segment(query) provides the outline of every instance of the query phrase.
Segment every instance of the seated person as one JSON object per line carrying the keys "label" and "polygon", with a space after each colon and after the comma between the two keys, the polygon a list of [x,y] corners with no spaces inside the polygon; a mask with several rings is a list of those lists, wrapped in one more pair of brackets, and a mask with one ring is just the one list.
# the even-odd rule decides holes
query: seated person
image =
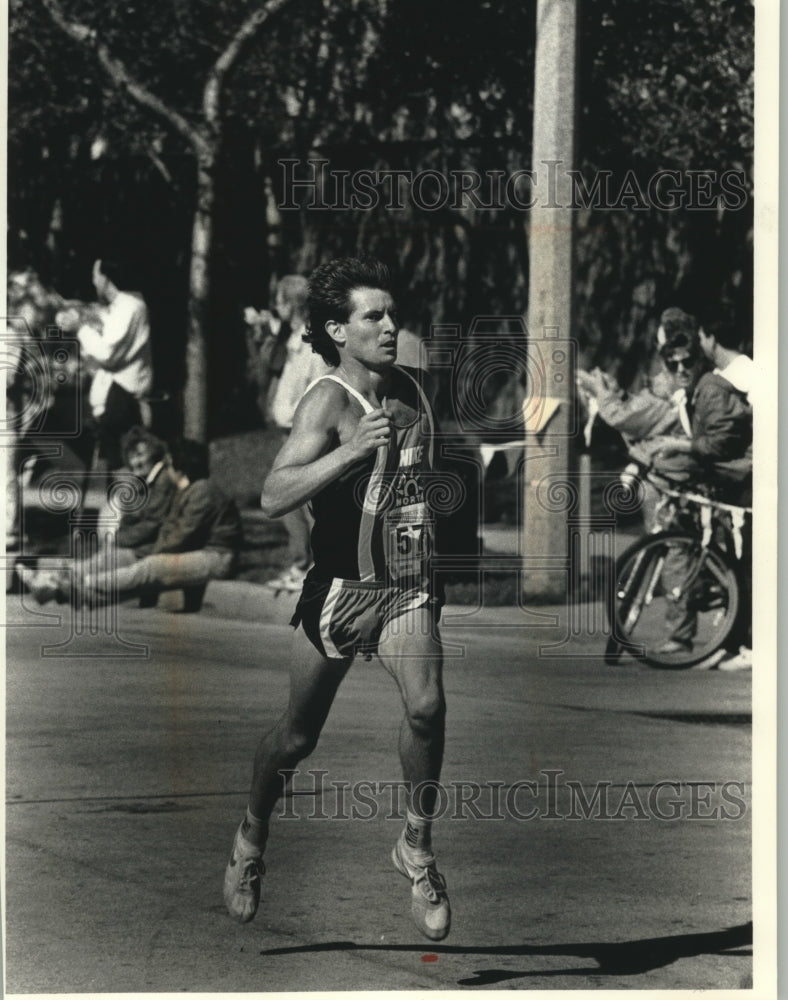
{"label": "seated person", "polygon": [[140,558],[151,553],[176,491],[176,486],[166,469],[167,449],[163,442],[143,427],[135,425],[121,439],[122,452],[126,467],[145,482],[147,489],[147,497],[144,505],[137,510],[124,513],[121,517],[115,537],[117,549],[130,550],[135,558]]}
{"label": "seated person", "polygon": [[[143,480],[146,492],[144,502],[138,509],[123,513],[115,530],[109,529],[106,536],[100,541],[98,551],[77,568],[76,578],[96,572],[110,560],[116,566],[127,566],[149,554],[153,548],[176,491],[176,485],[164,466],[168,450],[162,441],[142,427],[134,427],[122,439],[123,458],[130,472]],[[37,602],[42,604],[53,599],[63,602],[68,599],[72,576],[71,559],[36,570],[19,562],[16,568],[18,575]],[[113,554],[107,553],[111,545]],[[107,517],[111,521],[111,511]]]}
{"label": "seated person", "polygon": [[82,595],[106,601],[121,598],[132,593],[147,593],[180,588],[202,588],[210,579],[227,579],[235,572],[242,543],[242,523],[236,506],[208,477],[208,455],[206,446],[193,441],[185,440],[172,445],[164,466],[176,489],[171,506],[149,554],[127,566],[121,566],[113,572],[86,573],[81,584]]}

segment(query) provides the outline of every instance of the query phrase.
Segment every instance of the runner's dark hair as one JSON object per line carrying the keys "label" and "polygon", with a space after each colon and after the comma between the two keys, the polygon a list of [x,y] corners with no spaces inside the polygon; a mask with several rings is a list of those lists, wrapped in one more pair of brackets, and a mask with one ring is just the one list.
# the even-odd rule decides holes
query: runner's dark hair
{"label": "runner's dark hair", "polygon": [[348,257],[333,259],[317,267],[309,279],[308,310],[309,316],[304,340],[331,366],[338,365],[340,359],[336,345],[326,330],[326,324],[330,319],[344,324],[350,317],[350,297],[352,290],[360,288],[374,288],[392,292],[392,279],[390,270],[383,262],[372,256],[366,255],[358,257]]}

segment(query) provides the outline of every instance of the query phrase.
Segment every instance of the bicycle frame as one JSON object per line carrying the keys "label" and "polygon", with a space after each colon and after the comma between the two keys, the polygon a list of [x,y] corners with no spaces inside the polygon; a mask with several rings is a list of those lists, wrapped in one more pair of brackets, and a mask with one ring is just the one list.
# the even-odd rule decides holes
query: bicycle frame
{"label": "bicycle frame", "polygon": [[[683,667],[696,662],[716,648],[712,639],[715,620],[720,622],[719,643],[723,643],[735,625],[743,578],[744,528],[751,509],[722,501],[697,490],[680,489],[648,477],[660,494],[656,508],[654,528],[622,554],[617,564],[616,585],[613,604],[609,612],[612,630],[606,654],[607,662],[617,662],[624,650],[654,666]],[[661,600],[669,607],[686,609],[677,615],[680,622],[688,611],[697,623],[699,614],[705,616],[705,638],[695,645],[688,643],[686,652],[661,653],[657,642],[644,646],[641,637],[654,636],[653,614]],[[644,622],[646,631],[638,633]]]}

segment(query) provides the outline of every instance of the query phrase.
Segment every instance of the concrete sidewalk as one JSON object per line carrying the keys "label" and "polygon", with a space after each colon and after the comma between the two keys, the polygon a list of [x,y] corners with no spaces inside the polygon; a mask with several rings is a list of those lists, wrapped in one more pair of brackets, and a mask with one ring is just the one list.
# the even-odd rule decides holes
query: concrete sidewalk
{"label": "concrete sidewalk", "polygon": [[[200,614],[219,618],[271,624],[287,624],[296,606],[298,594],[282,592],[278,595],[265,585],[238,580],[215,580],[208,584]],[[477,620],[483,619],[485,626],[516,627],[526,624],[531,615],[565,617],[569,604],[534,604],[528,608],[512,605],[475,607],[469,604],[457,604],[449,602],[443,608],[442,619],[456,623],[473,618]],[[175,613],[182,612],[183,597],[180,591],[161,593],[158,608]],[[594,616],[602,613],[601,601],[591,605]]]}
{"label": "concrete sidewalk", "polygon": [[[276,593],[264,584],[241,580],[210,581],[201,612],[224,618],[237,618],[250,621],[281,623],[288,620],[295,606],[298,594]],[[484,556],[495,562],[496,558],[514,559],[521,548],[521,530],[517,525],[489,524],[481,527],[481,539]],[[521,624],[523,619],[523,609],[514,605],[504,606],[484,606],[484,616],[494,623],[505,624]],[[615,531],[614,548],[616,557],[639,537],[637,530]],[[161,595],[159,606],[168,610],[180,611],[183,606],[180,591]],[[254,523],[269,522],[262,512],[244,510],[244,520]],[[540,612],[554,614],[566,609],[566,605],[544,607],[529,601]],[[448,615],[453,607],[450,594],[445,611]],[[462,605],[466,612],[472,609]]]}

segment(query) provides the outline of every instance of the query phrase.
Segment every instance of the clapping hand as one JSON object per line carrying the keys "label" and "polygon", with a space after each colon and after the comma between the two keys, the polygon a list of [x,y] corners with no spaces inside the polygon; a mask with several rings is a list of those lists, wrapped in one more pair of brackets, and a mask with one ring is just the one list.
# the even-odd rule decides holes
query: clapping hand
{"label": "clapping hand", "polygon": [[576,379],[578,387],[585,395],[595,398],[612,388],[615,384],[614,380],[600,369],[597,367],[589,371],[585,371],[579,368],[576,373]]}
{"label": "clapping hand", "polygon": [[258,311],[253,307],[245,307],[243,314],[244,321],[248,326],[252,327],[254,339],[260,343],[267,335],[275,336],[278,332],[281,322],[271,311],[264,309]]}
{"label": "clapping hand", "polygon": [[70,306],[60,310],[56,313],[55,320],[56,325],[63,331],[68,333],[75,332],[81,324],[81,316],[79,310],[72,306]]}

